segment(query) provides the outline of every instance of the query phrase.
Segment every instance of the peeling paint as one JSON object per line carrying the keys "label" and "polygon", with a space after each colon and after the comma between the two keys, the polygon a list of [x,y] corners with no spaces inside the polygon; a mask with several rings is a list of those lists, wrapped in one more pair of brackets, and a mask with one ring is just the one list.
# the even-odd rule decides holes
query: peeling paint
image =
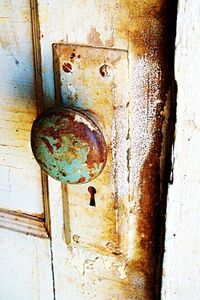
{"label": "peeling paint", "polygon": [[88,121],[84,118],[79,115],[76,115],[75,117],[75,121],[77,121],[77,122],[85,124],[88,128],[90,128],[91,131],[95,130],[95,127],[91,125],[93,125],[94,124],[90,124],[92,123]]}
{"label": "peeling paint", "polygon": [[103,43],[100,38],[100,33],[97,32],[96,28],[92,27],[90,33],[88,35],[88,44],[91,45],[99,46],[103,46]]}

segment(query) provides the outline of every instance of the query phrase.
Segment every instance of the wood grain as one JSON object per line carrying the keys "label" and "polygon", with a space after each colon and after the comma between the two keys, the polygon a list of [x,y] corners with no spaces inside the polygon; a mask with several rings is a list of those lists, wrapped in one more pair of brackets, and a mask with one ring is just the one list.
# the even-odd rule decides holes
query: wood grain
{"label": "wood grain", "polygon": [[23,0],[14,5],[9,1],[4,1],[1,4],[0,21],[0,42],[1,46],[0,55],[1,59],[0,74],[0,108],[1,112],[0,125],[0,172],[1,176],[0,185],[0,207],[6,209],[17,210],[32,214],[34,213],[39,214],[43,214],[43,204],[40,174],[40,170],[33,157],[30,146],[30,130],[34,119],[37,113],[37,109],[35,97],[35,85],[33,59],[30,8],[28,1]]}
{"label": "wood grain", "polygon": [[172,161],[174,162],[173,181],[169,188],[167,208],[165,251],[163,272],[162,300],[177,300],[200,299],[200,287],[199,283],[200,263],[199,255],[200,241],[199,221],[200,219],[200,174],[199,170],[200,162],[200,103],[199,99],[200,63],[199,57],[200,53],[200,2],[197,0],[192,1],[180,0],[178,8],[177,28],[175,62],[175,75],[177,82],[178,89],[177,102],[177,120],[176,127],[175,146]]}
{"label": "wood grain", "polygon": [[[171,77],[171,60],[169,20],[169,8],[166,1],[161,0],[141,1],[128,0],[112,1],[92,1],[88,0],[80,1],[64,1],[50,2],[46,0],[38,2],[41,44],[42,79],[45,107],[51,107],[55,105],[55,97],[53,69],[52,43],[61,42],[102,47],[110,46],[128,51],[129,73],[129,80],[128,91],[130,100],[128,104],[130,129],[127,135],[127,158],[121,162],[128,165],[129,177],[123,175],[119,184],[128,181],[129,196],[127,214],[122,215],[123,225],[128,222],[128,259],[122,259],[116,256],[112,258],[94,251],[66,245],[63,232],[63,218],[70,218],[64,223],[70,234],[71,227],[80,217],[83,223],[88,221],[87,214],[84,210],[78,210],[79,206],[75,206],[75,213],[70,212],[70,207],[66,208],[69,203],[70,195],[70,188],[61,195],[60,184],[50,179],[49,191],[51,211],[52,233],[52,243],[55,277],[56,294],[58,298],[99,299],[127,299],[155,299],[156,269],[159,249],[160,211],[162,204],[160,196],[160,167],[163,142],[163,130],[165,116],[167,120],[166,106],[170,99]],[[116,130],[118,133],[123,119],[119,113]],[[101,222],[100,227],[106,226],[106,222]],[[120,160],[116,167],[120,170]],[[62,197],[64,202],[64,213],[62,206]],[[104,292],[104,296],[100,291],[100,287]],[[85,199],[79,198],[77,202]],[[107,113],[105,104],[105,114]],[[118,203],[123,206],[122,202]]]}
{"label": "wood grain", "polygon": [[21,0],[17,1],[7,0],[2,0],[0,12],[0,56],[1,60],[0,69],[0,109],[1,113],[0,124],[0,255],[1,259],[0,282],[0,299],[41,299],[53,299],[53,286],[50,242],[45,225],[40,170],[33,157],[30,147],[30,130],[34,119],[37,113],[36,94],[33,60],[33,51],[31,25],[30,10],[30,4],[28,0]]}

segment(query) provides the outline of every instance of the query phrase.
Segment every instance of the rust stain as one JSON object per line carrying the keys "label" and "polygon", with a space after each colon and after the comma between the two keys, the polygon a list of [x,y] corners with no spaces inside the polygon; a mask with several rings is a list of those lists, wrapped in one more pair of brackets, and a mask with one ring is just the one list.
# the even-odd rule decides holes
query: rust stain
{"label": "rust stain", "polygon": [[[135,255],[132,260],[127,263],[126,268],[127,279],[124,282],[130,283],[135,273],[141,273],[145,279],[144,285],[145,293],[144,299],[156,299],[155,284],[156,286],[156,268],[158,261],[159,243],[162,202],[160,196],[160,185],[161,181],[160,172],[160,160],[163,140],[162,129],[165,117],[162,113],[166,104],[167,98],[166,96],[172,83],[173,73],[172,68],[173,62],[174,24],[175,16],[171,17],[171,10],[175,9],[175,4],[171,5],[168,0],[153,0],[147,1],[125,0],[121,0],[117,2],[116,9],[114,13],[115,26],[115,36],[127,40],[129,45],[129,52],[137,58],[145,58],[150,62],[157,62],[160,67],[162,76],[155,77],[154,82],[150,82],[147,76],[145,84],[147,102],[152,101],[149,85],[155,83],[156,87],[156,91],[159,95],[156,100],[159,98],[160,102],[156,107],[156,113],[153,130],[151,131],[153,141],[140,172],[140,196],[138,200],[140,204],[140,210],[135,213],[137,217],[136,234],[136,245],[134,251]],[[115,230],[115,208],[112,203],[108,205],[107,210],[104,214],[106,228],[103,232],[102,238],[108,240],[107,247],[113,248],[113,254],[118,244],[117,232]],[[114,43],[114,34],[104,43],[101,38],[100,33],[93,26],[87,38],[88,45],[113,47]],[[103,112],[108,105],[106,91],[102,91],[101,100],[99,107]],[[114,104],[105,115],[109,117],[113,115]],[[94,245],[104,253],[105,249],[99,245]],[[104,120],[100,113],[100,120]],[[105,73],[99,72],[103,76]],[[143,118],[147,118],[146,114]]]}
{"label": "rust stain", "polygon": [[75,51],[75,50],[74,48],[74,52],[71,53],[70,59],[72,63],[73,63],[76,56]]}
{"label": "rust stain", "polygon": [[87,180],[86,179],[83,175],[80,179],[79,177],[78,183],[83,183]]}
{"label": "rust stain", "polygon": [[[157,106],[153,129],[151,133],[153,139],[151,146],[144,163],[140,171],[140,197],[139,201],[140,205],[140,210],[136,213],[137,217],[137,232],[135,252],[135,256],[126,266],[127,276],[130,280],[134,271],[142,272],[145,276],[145,290],[147,299],[157,299],[159,287],[159,279],[156,278],[157,267],[159,262],[160,248],[160,238],[163,215],[162,211],[165,199],[161,199],[161,194],[160,185],[162,184],[160,170],[160,161],[164,138],[162,132],[162,128],[166,117],[162,113],[167,103],[167,94],[172,86],[173,78],[173,61],[174,49],[176,0],[171,8],[169,1],[143,1],[121,0],[120,3],[121,12],[119,12],[119,18],[117,30],[120,36],[125,37],[129,40],[129,46],[134,55],[139,58],[146,57],[150,62],[157,61],[161,69],[162,76],[154,79],[159,95],[160,104]],[[148,87],[149,83],[147,77],[146,82],[146,89],[147,101],[151,101]]]}
{"label": "rust stain", "polygon": [[57,150],[61,147],[61,143],[56,143],[52,145],[55,146]]}
{"label": "rust stain", "polygon": [[78,243],[80,242],[80,236],[76,235],[72,235],[74,236],[72,237],[75,242]]}
{"label": "rust stain", "polygon": [[[120,0],[119,8],[121,9],[117,13],[117,33],[129,41],[129,50],[133,51],[137,56],[142,56],[147,55],[149,59],[155,60],[160,59],[164,52],[166,52],[165,46],[171,38],[170,36],[172,21],[173,17],[169,15],[169,0],[151,0],[147,2],[146,1],[126,0]],[[176,4],[174,2],[174,7]]]}
{"label": "rust stain", "polygon": [[47,141],[49,140],[44,137],[42,137],[43,142],[44,142],[48,149],[51,154],[53,154],[53,148],[49,141]]}

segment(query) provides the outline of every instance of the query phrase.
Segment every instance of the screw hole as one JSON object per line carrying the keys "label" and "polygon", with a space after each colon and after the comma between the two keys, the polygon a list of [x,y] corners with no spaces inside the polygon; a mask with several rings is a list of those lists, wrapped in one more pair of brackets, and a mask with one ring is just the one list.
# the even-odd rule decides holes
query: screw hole
{"label": "screw hole", "polygon": [[90,201],[89,205],[94,207],[95,206],[96,206],[95,200],[95,196],[94,195],[96,194],[96,190],[93,186],[89,186],[88,189],[89,194],[90,192]]}

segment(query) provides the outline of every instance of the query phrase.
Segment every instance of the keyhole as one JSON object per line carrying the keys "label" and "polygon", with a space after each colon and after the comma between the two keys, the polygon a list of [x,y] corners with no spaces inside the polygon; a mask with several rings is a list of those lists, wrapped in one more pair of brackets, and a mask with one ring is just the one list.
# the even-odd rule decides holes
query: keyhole
{"label": "keyhole", "polygon": [[92,206],[96,206],[95,200],[95,196],[94,195],[96,194],[96,190],[93,186],[89,186],[88,189],[89,194],[90,192],[90,201],[89,205]]}

